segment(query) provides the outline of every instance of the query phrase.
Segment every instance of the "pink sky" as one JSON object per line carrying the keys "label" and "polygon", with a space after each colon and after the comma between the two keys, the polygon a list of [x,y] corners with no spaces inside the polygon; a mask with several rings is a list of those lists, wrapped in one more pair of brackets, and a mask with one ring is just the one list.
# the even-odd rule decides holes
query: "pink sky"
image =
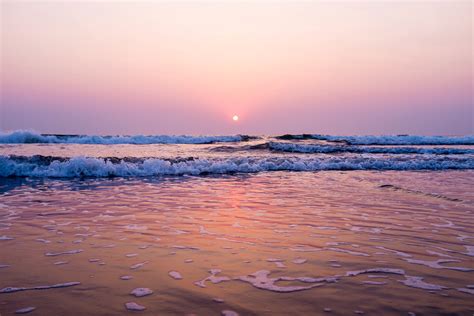
{"label": "pink sky", "polygon": [[[416,134],[466,134],[474,132],[473,102],[472,1],[404,1],[238,2],[158,2],[19,1],[8,0],[1,3],[1,91],[0,130],[33,129],[48,133],[117,134],[228,134],[236,133],[265,134],[294,133],[373,134],[411,133]],[[234,113],[240,116],[238,123],[231,121]]]}

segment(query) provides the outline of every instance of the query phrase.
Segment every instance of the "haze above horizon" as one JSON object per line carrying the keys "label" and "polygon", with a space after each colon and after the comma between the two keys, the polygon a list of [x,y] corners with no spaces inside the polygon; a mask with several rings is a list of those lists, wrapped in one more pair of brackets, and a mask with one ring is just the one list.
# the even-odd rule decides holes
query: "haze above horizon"
{"label": "haze above horizon", "polygon": [[472,1],[406,1],[378,2],[372,1],[258,2],[107,2],[63,1],[43,2],[6,0],[1,3],[0,130],[33,129],[43,133],[82,134],[277,134],[294,133],[348,134],[417,134],[458,135],[474,133],[473,100]]}

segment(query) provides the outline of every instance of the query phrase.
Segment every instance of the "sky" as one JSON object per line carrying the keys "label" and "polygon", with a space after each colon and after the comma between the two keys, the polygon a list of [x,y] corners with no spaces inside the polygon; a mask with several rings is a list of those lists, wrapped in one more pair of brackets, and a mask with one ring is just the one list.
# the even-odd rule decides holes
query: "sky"
{"label": "sky", "polygon": [[[32,129],[43,133],[118,134],[281,134],[285,133],[458,135],[474,133],[473,74],[473,3],[469,1],[284,1],[222,1],[218,2],[178,1],[39,1],[3,0],[0,5],[1,34],[0,51],[0,130]],[[238,121],[231,120],[234,115],[240,116]]]}

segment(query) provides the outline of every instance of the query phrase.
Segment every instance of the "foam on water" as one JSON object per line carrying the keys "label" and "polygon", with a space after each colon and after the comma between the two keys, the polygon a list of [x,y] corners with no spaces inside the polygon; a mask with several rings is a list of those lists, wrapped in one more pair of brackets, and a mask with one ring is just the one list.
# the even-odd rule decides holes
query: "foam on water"
{"label": "foam on water", "polygon": [[216,276],[222,271],[219,269],[211,269],[209,270],[210,276],[207,277],[201,280],[194,282],[195,285],[199,287],[203,288],[207,287],[205,283],[208,281],[214,284],[217,284],[223,282],[229,281],[232,280],[228,277],[224,276]]}
{"label": "foam on water", "polygon": [[446,266],[442,264],[445,263],[459,262],[459,260],[451,259],[440,259],[431,261],[414,259],[408,258],[404,258],[402,259],[410,263],[415,264],[427,266],[431,268],[438,269],[447,269],[465,272],[469,272],[474,271],[474,269],[464,267],[452,266]]}
{"label": "foam on water", "polygon": [[60,252],[51,252],[45,253],[45,256],[58,256],[62,255],[75,254],[83,252],[83,250],[81,249],[73,250],[72,250]]}
{"label": "foam on water", "polygon": [[435,284],[428,283],[423,281],[423,277],[411,276],[406,275],[405,280],[401,280],[398,282],[400,282],[407,286],[426,290],[437,291],[445,289],[447,289],[447,287],[442,286]]}
{"label": "foam on water", "polygon": [[[240,276],[235,279],[238,280],[249,283],[255,287],[261,289],[281,293],[286,293],[306,290],[323,285],[323,283],[316,283],[317,282],[323,282],[324,280],[315,279],[302,281],[298,278],[281,277],[273,278],[269,278],[270,271],[266,270],[260,270],[254,273],[244,276]],[[307,283],[315,283],[311,285],[305,286],[279,286],[274,284],[279,281],[299,281]]]}
{"label": "foam on water", "polygon": [[474,156],[461,157],[453,156],[421,155],[385,157],[364,156],[358,157],[326,156],[316,158],[306,157],[247,157],[207,158],[171,161],[163,159],[151,158],[132,161],[121,159],[78,157],[57,159],[56,157],[30,157],[0,156],[0,177],[51,177],[62,178],[85,177],[121,177],[136,176],[134,177],[165,175],[192,175],[242,173],[251,173],[269,171],[309,171],[332,170],[434,170],[457,169],[474,169]]}
{"label": "foam on water", "polygon": [[29,306],[31,307],[27,307],[19,309],[15,311],[15,314],[26,314],[31,312],[37,309],[36,308],[36,307]]}
{"label": "foam on water", "polygon": [[132,311],[143,311],[147,308],[146,307],[138,304],[134,302],[126,302],[125,305],[126,309]]}
{"label": "foam on water", "polygon": [[423,154],[446,155],[474,154],[474,149],[458,148],[430,148],[408,147],[381,147],[361,146],[349,145],[303,144],[284,142],[269,142],[268,147],[273,151],[301,153],[320,153],[324,154],[343,153],[359,153],[382,154]]}
{"label": "foam on water", "polygon": [[469,256],[474,257],[474,246],[465,245],[464,247],[465,247],[467,251],[466,253],[462,253]]}
{"label": "foam on water", "polygon": [[142,267],[146,264],[148,263],[148,261],[144,261],[144,262],[137,263],[132,265],[131,267],[130,265],[130,269],[134,270],[138,269]]}
{"label": "foam on water", "polygon": [[371,285],[386,285],[388,282],[371,281],[363,281],[362,284]]}
{"label": "foam on water", "polygon": [[148,288],[134,288],[136,289],[132,290],[130,294],[136,297],[140,297],[147,296],[153,294],[153,290],[152,290]]}
{"label": "foam on water", "polygon": [[38,290],[44,290],[49,289],[62,288],[74,286],[82,284],[79,282],[65,282],[67,283],[62,283],[58,284],[41,286],[29,287],[8,287],[1,289],[0,290],[0,294],[7,293],[11,293],[23,291]]}
{"label": "foam on water", "polygon": [[461,292],[470,294],[474,295],[474,289],[466,288],[457,288],[457,290]]}
{"label": "foam on water", "polygon": [[356,276],[362,274],[377,273],[394,274],[401,275],[405,275],[405,271],[403,269],[389,268],[370,268],[370,269],[354,271],[350,271],[346,272],[346,276]]}
{"label": "foam on water", "polygon": [[182,280],[183,278],[181,274],[179,272],[175,271],[171,271],[167,274],[172,278],[178,280]]}
{"label": "foam on water", "polygon": [[12,144],[31,143],[55,143],[78,144],[101,144],[105,145],[116,144],[196,144],[207,144],[219,142],[237,142],[250,139],[249,136],[234,135],[232,136],[202,136],[174,135],[146,135],[124,136],[103,136],[95,135],[91,136],[85,135],[44,135],[33,131],[19,130],[17,131],[0,133],[0,143]]}

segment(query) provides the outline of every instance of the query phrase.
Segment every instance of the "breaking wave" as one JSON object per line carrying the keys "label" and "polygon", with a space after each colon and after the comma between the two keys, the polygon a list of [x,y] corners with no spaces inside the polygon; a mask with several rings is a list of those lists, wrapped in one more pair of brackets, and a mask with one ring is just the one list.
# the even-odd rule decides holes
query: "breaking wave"
{"label": "breaking wave", "polygon": [[21,143],[58,143],[81,144],[102,144],[106,145],[115,144],[195,144],[209,144],[219,142],[235,142],[246,141],[254,138],[246,135],[220,136],[195,136],[179,135],[175,136],[171,135],[154,135],[116,136],[98,136],[76,135],[48,135],[42,134],[32,131],[14,131],[6,133],[0,133],[0,143],[16,144]]}
{"label": "breaking wave", "polygon": [[336,136],[328,135],[306,134],[295,135],[287,134],[286,135],[276,136],[277,139],[290,140],[313,139],[334,142],[339,142],[351,145],[474,145],[474,135],[460,136],[429,136],[407,135],[391,135],[371,136],[373,135],[365,136]]}
{"label": "breaking wave", "polygon": [[300,153],[324,153],[328,154],[339,153],[357,153],[380,154],[422,154],[447,155],[474,154],[474,149],[454,148],[431,148],[409,147],[375,147],[365,146],[343,145],[330,145],[308,144],[282,143],[283,142],[268,142],[268,148],[274,151]]}
{"label": "breaking wave", "polygon": [[209,159],[189,158],[174,159],[144,158],[132,158],[128,159],[112,158],[94,158],[84,157],[62,158],[38,156],[31,157],[15,156],[0,156],[0,177],[44,177],[63,178],[86,177],[132,177],[174,175],[193,175],[216,174],[249,173],[272,171],[309,171],[332,170],[434,170],[457,169],[474,169],[474,157],[463,157],[424,155],[397,156],[388,158],[361,155],[357,157],[348,157],[326,156],[316,158],[306,157],[236,157]]}

